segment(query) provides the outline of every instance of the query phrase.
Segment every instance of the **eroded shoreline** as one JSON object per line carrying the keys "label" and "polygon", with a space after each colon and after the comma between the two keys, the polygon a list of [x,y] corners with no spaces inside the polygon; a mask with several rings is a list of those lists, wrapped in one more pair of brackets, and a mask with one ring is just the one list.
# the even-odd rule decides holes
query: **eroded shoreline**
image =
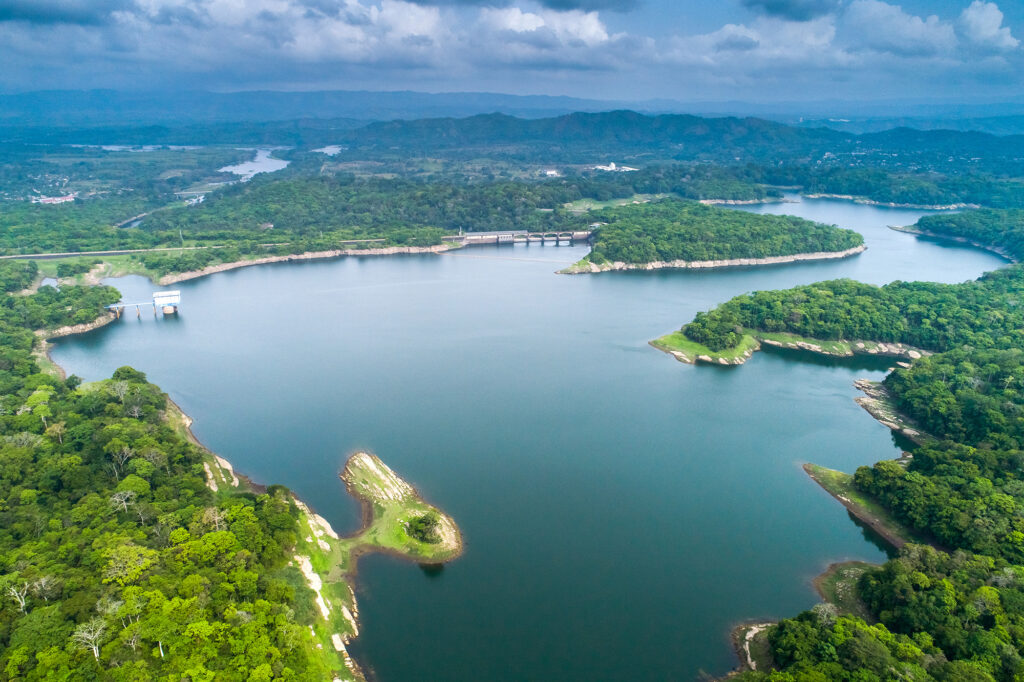
{"label": "eroded shoreline", "polygon": [[620,261],[598,264],[585,259],[558,272],[558,274],[590,274],[603,272],[629,270],[688,269],[705,269],[758,266],[784,264],[796,262],[840,259],[856,255],[866,250],[867,246],[863,244],[850,249],[834,252],[815,252],[757,258],[744,258],[698,261],[675,260],[671,261],[656,261],[648,263],[627,263]]}
{"label": "eroded shoreline", "polygon": [[447,243],[425,247],[399,246],[364,249],[338,249],[277,256],[271,256],[248,260],[242,260],[208,266],[199,270],[168,274],[161,277],[155,282],[159,287],[199,278],[213,274],[251,266],[284,262],[303,262],[332,259],[350,256],[382,256],[404,254],[440,253],[459,247]]}
{"label": "eroded shoreline", "polygon": [[804,199],[827,199],[851,201],[858,204],[890,208],[917,210],[927,210],[944,211],[981,208],[979,204],[963,203],[958,203],[943,205],[913,204],[880,201],[861,196],[824,193],[801,194]]}
{"label": "eroded shoreline", "polygon": [[[292,561],[314,593],[321,619],[309,629],[316,648],[325,652],[333,650],[337,658],[330,663],[335,669],[334,682],[366,682],[364,671],[348,652],[346,645],[359,634],[358,607],[353,585],[356,561],[363,554],[377,550],[415,562],[425,558],[431,564],[445,563],[460,556],[464,547],[460,531],[452,518],[441,511],[440,533],[444,543],[436,556],[420,557],[388,547],[377,547],[360,539],[374,527],[373,507],[379,501],[350,485],[350,479],[343,478],[347,492],[360,501],[363,511],[362,527],[350,536],[339,536],[329,522],[292,492],[290,497],[299,511],[300,537],[295,547]],[[203,453],[203,467],[208,489],[216,496],[220,490],[234,489],[260,494],[266,492],[266,487],[237,472],[228,460],[216,454],[202,443],[192,430],[194,420],[167,395],[164,420]],[[55,330],[36,330],[41,344],[38,355],[57,373],[66,378],[66,370],[51,358],[49,339],[88,333],[118,319],[113,315],[106,315],[91,323],[61,327]],[[375,456],[357,452],[349,458],[345,471],[360,456],[370,457],[408,489],[413,499],[429,509],[438,509],[424,502],[414,488],[399,478]]]}

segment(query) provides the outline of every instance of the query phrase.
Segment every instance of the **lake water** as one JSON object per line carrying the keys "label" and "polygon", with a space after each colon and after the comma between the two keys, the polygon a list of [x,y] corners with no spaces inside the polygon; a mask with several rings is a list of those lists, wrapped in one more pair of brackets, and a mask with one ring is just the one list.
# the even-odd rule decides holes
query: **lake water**
{"label": "lake water", "polygon": [[[386,555],[362,558],[357,585],[363,632],[352,649],[382,682],[418,680],[692,680],[702,671],[720,675],[736,664],[727,635],[736,621],[793,615],[817,602],[810,581],[831,562],[848,559],[884,560],[884,551],[799,469],[806,460],[847,471],[899,454],[890,432],[853,403],[855,378],[882,378],[886,364],[873,360],[829,362],[764,351],[739,369],[682,365],[646,343],[738,293],[847,276],[879,284],[896,279],[963,281],[1004,264],[996,255],[887,230],[886,224],[912,224],[921,213],[821,200],[763,206],[752,210],[792,213],[856,229],[866,236],[868,251],[848,260],[717,271],[658,271],[561,277],[553,272],[585,254],[585,247],[524,246],[480,247],[445,255],[367,258],[247,268],[181,284],[182,306],[179,318],[132,317],[88,335],[59,341],[53,357],[70,372],[95,380],[128,363],[144,371],[193,416],[196,435],[258,482],[287,484],[342,531],[355,531],[360,515],[336,476],[348,453],[371,449],[457,520],[466,538],[466,554],[436,575]],[[116,281],[126,298],[149,297],[153,285],[139,277]]]}
{"label": "lake water", "polygon": [[271,156],[273,149],[258,149],[253,160],[235,165],[226,166],[219,169],[220,172],[226,172],[235,174],[240,176],[240,182],[246,182],[252,179],[256,174],[273,172],[281,170],[288,166],[290,162],[287,160],[278,159]]}

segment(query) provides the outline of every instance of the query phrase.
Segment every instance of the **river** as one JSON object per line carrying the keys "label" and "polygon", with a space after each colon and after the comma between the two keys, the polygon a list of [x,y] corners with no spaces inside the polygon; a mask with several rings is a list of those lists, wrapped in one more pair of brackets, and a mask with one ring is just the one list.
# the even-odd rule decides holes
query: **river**
{"label": "river", "polygon": [[[761,352],[740,368],[694,367],[677,362],[646,343],[735,294],[846,276],[881,284],[898,278],[961,282],[1004,264],[994,254],[887,230],[886,224],[912,224],[921,213],[826,200],[751,208],[792,213],[863,232],[869,250],[848,260],[729,270],[630,272],[564,277],[553,272],[587,253],[585,247],[526,246],[478,247],[444,255],[361,258],[247,268],[183,283],[179,318],[128,317],[93,334],[58,341],[52,355],[70,372],[95,380],[128,363],[144,371],[193,417],[198,438],[259,482],[287,484],[344,533],[359,526],[359,511],[336,477],[347,454],[369,448],[459,522],[467,542],[466,555],[436,574],[383,555],[362,558],[357,586],[363,631],[351,648],[382,682],[418,680],[692,680],[702,671],[721,675],[735,664],[727,634],[736,621],[793,615],[817,602],[810,580],[832,562],[846,559],[883,560],[886,553],[799,469],[806,460],[847,471],[899,453],[889,432],[855,404],[854,379],[883,377],[885,365],[877,360],[812,361],[781,352]],[[136,277],[113,281],[129,299],[151,293],[150,282]]]}

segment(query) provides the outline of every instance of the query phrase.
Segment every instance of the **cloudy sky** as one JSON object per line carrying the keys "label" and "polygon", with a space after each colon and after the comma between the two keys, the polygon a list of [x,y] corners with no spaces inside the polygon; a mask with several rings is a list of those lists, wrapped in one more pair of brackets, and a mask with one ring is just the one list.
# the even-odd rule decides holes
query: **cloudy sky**
{"label": "cloudy sky", "polygon": [[0,0],[0,91],[54,88],[175,88],[227,90],[268,89],[478,90],[524,94],[561,94],[606,99],[670,98],[691,101],[738,99],[746,101],[904,98],[1003,99],[1024,94],[1024,0],[904,0],[898,4],[881,0]]}

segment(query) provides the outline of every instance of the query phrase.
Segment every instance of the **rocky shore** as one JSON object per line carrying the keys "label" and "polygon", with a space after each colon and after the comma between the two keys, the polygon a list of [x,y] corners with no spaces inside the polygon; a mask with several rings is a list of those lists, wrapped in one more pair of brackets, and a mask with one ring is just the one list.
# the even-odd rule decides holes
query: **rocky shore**
{"label": "rocky shore", "polygon": [[36,335],[46,340],[69,336],[88,332],[102,327],[115,321],[118,318],[112,313],[108,313],[102,315],[92,322],[65,326],[50,330],[36,330]]}
{"label": "rocky shore", "polygon": [[901,434],[917,444],[923,444],[932,438],[918,427],[913,421],[904,416],[896,409],[892,395],[882,383],[871,381],[867,379],[861,379],[854,382],[854,386],[866,395],[854,399],[858,404],[882,424],[893,431]]}
{"label": "rocky shore", "polygon": [[945,211],[954,210],[973,209],[980,208],[980,204],[958,203],[943,205],[914,204],[876,201],[865,197],[860,197],[852,195],[848,195],[821,193],[815,193],[813,194],[804,194],[803,197],[809,199],[831,199],[851,201],[860,204],[884,207],[918,210],[938,210]]}
{"label": "rocky shore", "polygon": [[758,258],[747,258],[695,261],[676,260],[672,261],[656,261],[648,263],[637,263],[613,262],[598,264],[583,260],[560,271],[559,274],[583,274],[622,270],[652,270],[668,268],[693,269],[738,267],[772,265],[796,262],[846,258],[863,252],[867,248],[864,244],[846,250],[834,252],[817,252]]}
{"label": "rocky shore", "polygon": [[160,278],[157,284],[163,286],[198,278],[212,274],[257,265],[284,262],[298,262],[338,258],[346,256],[378,256],[402,254],[441,253],[457,247],[447,244],[441,244],[425,247],[399,246],[361,249],[339,249],[259,258],[212,265],[198,270],[169,274]]}

